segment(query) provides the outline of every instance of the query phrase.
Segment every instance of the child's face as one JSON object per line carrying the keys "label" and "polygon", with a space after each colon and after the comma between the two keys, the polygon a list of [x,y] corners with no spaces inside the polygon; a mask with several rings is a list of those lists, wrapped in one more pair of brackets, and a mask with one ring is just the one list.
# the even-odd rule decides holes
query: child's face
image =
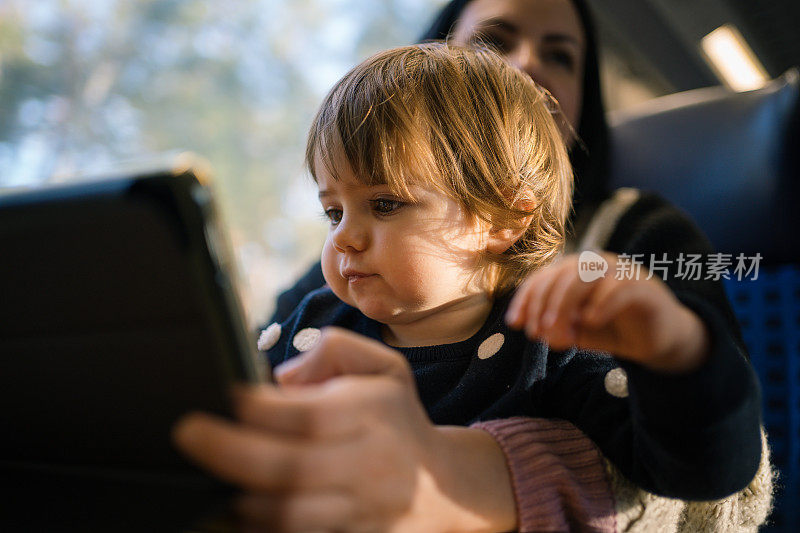
{"label": "child's face", "polygon": [[330,228],[322,253],[322,269],[328,285],[341,300],[359,309],[367,316],[385,324],[405,324],[425,318],[452,303],[487,292],[475,275],[485,243],[483,224],[467,216],[457,202],[431,188],[411,187],[414,203],[394,195],[386,185],[368,186],[358,182],[342,156],[333,160],[341,180],[334,180],[318,156],[316,165],[321,204],[329,220]]}

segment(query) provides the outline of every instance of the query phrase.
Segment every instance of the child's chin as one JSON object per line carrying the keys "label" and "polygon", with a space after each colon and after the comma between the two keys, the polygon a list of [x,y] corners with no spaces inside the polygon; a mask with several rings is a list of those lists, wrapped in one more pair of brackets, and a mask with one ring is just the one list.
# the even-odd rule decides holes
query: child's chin
{"label": "child's chin", "polygon": [[393,310],[387,308],[383,302],[358,302],[357,305],[350,304],[359,309],[364,315],[373,320],[383,323],[391,322],[394,315]]}
{"label": "child's chin", "polygon": [[339,287],[332,287],[334,293],[340,300],[349,305],[356,308],[364,315],[373,320],[383,323],[389,323],[394,321],[397,317],[399,310],[396,306],[389,305],[386,297],[376,294],[372,295],[366,294],[355,294],[351,291],[343,290]]}

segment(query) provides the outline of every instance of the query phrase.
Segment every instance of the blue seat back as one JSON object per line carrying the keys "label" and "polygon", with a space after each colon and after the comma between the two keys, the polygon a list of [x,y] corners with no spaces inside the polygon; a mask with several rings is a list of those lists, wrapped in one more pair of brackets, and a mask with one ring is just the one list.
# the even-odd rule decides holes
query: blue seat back
{"label": "blue seat back", "polygon": [[759,90],[733,94],[722,88],[699,89],[656,99],[641,109],[612,117],[612,187],[628,186],[657,192],[687,212],[705,232],[719,252],[752,257],[760,254],[758,275],[722,280],[742,328],[744,339],[762,386],[764,421],[779,477],[775,508],[765,531],[800,531],[800,245],[800,141],[798,136],[800,77],[794,69]]}

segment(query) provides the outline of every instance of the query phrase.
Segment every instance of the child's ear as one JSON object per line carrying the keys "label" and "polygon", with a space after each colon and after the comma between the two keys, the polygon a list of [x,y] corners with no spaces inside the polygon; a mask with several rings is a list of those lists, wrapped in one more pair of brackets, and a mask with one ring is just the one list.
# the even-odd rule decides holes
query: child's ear
{"label": "child's ear", "polygon": [[[513,245],[527,230],[532,220],[534,215],[530,214],[522,217],[514,221],[513,225],[507,221],[503,224],[499,225],[493,225],[489,230],[487,242],[487,251],[497,254],[501,254]],[[528,197],[523,197],[514,202],[514,207],[521,210],[528,211],[532,211],[535,205],[534,201]]]}

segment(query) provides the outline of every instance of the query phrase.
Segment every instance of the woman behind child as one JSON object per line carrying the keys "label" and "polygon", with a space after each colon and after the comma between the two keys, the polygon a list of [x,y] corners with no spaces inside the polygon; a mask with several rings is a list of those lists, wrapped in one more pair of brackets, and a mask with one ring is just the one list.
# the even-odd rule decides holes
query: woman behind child
{"label": "woman behind child", "polygon": [[[285,384],[304,357],[292,359],[313,348],[323,326],[338,325],[397,348],[411,364],[423,404],[433,423],[458,425],[518,415],[566,419],[585,432],[623,473],[646,490],[678,498],[714,500],[746,487],[757,470],[761,455],[758,388],[751,369],[725,331],[727,325],[706,302],[686,294],[677,299],[659,279],[620,280],[610,275],[589,283],[580,280],[575,257],[544,269],[561,251],[571,200],[571,173],[567,152],[553,117],[557,110],[553,100],[528,77],[491,52],[441,44],[426,44],[380,52],[348,73],[327,96],[311,128],[306,158],[331,227],[321,257],[327,287],[310,293],[283,325],[271,325],[261,340],[274,366],[293,361],[279,371]],[[577,350],[572,346],[615,353],[619,361],[603,353]],[[612,274],[616,259],[607,254]]]}

